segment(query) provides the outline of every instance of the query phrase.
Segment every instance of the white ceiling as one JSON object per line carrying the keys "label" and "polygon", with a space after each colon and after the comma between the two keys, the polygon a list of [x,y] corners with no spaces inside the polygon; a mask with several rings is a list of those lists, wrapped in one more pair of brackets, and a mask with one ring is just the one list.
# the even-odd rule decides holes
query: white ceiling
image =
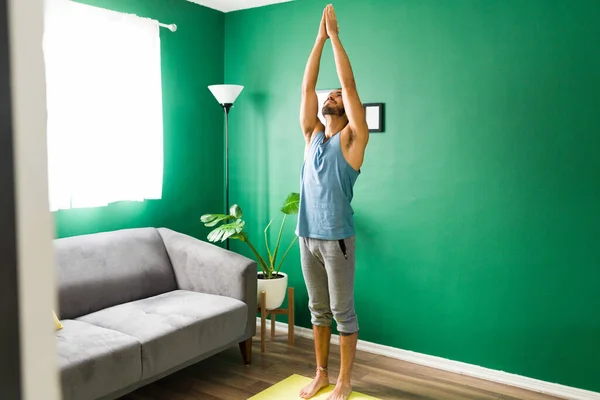
{"label": "white ceiling", "polygon": [[291,1],[293,0],[188,0],[195,3],[218,10],[223,12],[227,12],[244,9],[264,6],[267,5]]}

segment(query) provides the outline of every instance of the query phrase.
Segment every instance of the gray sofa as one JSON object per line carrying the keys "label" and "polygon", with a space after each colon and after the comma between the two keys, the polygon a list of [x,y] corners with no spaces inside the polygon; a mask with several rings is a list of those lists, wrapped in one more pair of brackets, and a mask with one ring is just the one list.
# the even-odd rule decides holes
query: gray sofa
{"label": "gray sofa", "polygon": [[56,339],[63,396],[64,400],[114,399],[178,370],[238,344],[242,353],[242,361],[250,364],[252,338],[256,332],[257,267],[254,261],[211,244],[165,228],[138,228],[64,238],[54,240],[58,268],[59,316],[64,328],[56,332]]}

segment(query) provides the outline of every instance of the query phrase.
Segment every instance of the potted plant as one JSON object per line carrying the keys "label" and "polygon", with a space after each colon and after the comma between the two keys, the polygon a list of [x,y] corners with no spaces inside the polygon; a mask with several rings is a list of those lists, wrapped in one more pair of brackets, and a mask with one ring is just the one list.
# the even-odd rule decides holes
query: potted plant
{"label": "potted plant", "polygon": [[245,225],[242,209],[236,204],[230,207],[229,214],[206,214],[201,217],[201,221],[207,227],[217,227],[208,234],[207,239],[211,242],[223,242],[228,239],[236,239],[246,243],[254,254],[261,271],[257,271],[258,275],[258,297],[263,290],[267,293],[266,310],[272,310],[280,307],[284,300],[288,281],[288,275],[280,271],[287,254],[297,239],[296,235],[289,245],[280,260],[278,260],[282,234],[287,217],[298,213],[299,205],[299,193],[289,193],[280,210],[283,215],[275,248],[271,250],[268,239],[268,230],[273,222],[273,218],[264,230],[264,237],[267,257],[263,258],[252,243],[244,229]]}

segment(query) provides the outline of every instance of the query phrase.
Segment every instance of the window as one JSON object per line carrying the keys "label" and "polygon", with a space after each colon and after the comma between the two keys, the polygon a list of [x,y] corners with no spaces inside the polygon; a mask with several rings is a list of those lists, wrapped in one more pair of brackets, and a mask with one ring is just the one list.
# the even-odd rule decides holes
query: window
{"label": "window", "polygon": [[46,66],[48,159],[50,207],[52,211],[71,208],[104,206],[116,201],[142,201],[146,199],[160,199],[162,194],[163,158],[163,123],[159,26],[157,21],[114,12],[65,0],[52,0],[47,2],[43,47]]}

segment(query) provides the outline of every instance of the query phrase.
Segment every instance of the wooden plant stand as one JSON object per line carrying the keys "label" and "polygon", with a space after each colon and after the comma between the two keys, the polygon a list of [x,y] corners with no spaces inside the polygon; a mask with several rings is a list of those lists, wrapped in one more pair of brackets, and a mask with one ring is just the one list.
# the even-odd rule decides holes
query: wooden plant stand
{"label": "wooden plant stand", "polygon": [[294,287],[288,287],[288,308],[279,308],[271,310],[266,310],[265,306],[266,304],[266,292],[261,292],[259,306],[257,312],[260,312],[261,316],[261,353],[266,352],[266,320],[269,314],[271,318],[271,339],[273,339],[275,335],[275,329],[276,315],[279,314],[288,316],[288,344],[293,347],[294,343]]}

